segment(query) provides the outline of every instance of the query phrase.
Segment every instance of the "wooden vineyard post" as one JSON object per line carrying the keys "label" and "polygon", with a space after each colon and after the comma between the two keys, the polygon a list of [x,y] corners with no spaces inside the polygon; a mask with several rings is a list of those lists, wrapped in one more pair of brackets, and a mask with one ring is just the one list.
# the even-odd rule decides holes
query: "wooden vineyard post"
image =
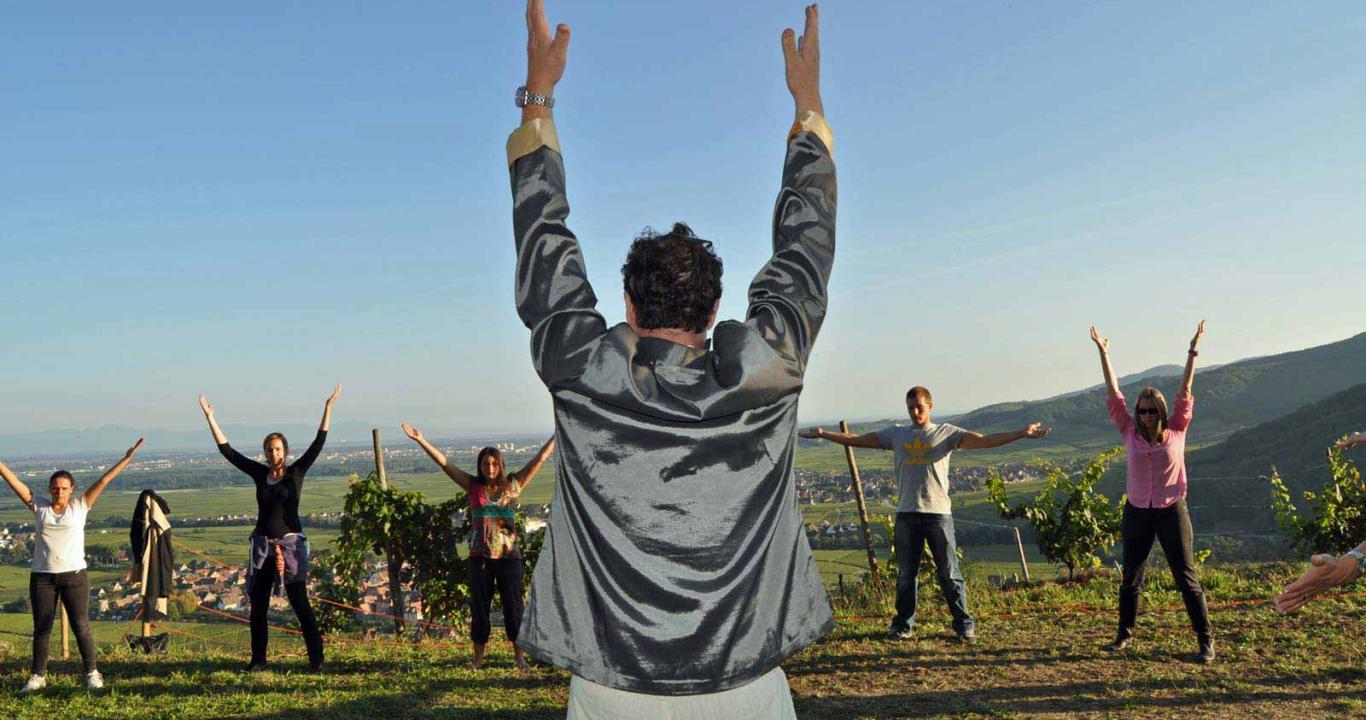
{"label": "wooden vineyard post", "polygon": [[62,651],[62,658],[65,659],[69,658],[69,622],[67,612],[65,606],[60,603],[57,604],[61,605],[61,629]]}
{"label": "wooden vineyard post", "polygon": [[[851,483],[855,496],[869,568],[872,584],[877,587],[880,583],[875,553],[872,547],[868,516],[861,480],[852,447],[845,445],[844,450],[851,474]],[[840,432],[849,433],[847,422],[840,420]]]}
{"label": "wooden vineyard post", "polygon": [[1024,579],[1027,583],[1030,581],[1026,558],[1019,528],[1015,526],[1014,531],[1019,555],[1019,559],[1023,574]]}
{"label": "wooden vineyard post", "polygon": [[[391,544],[386,546],[387,569],[390,600],[394,623],[396,637],[401,636],[403,631],[403,621],[404,601],[401,585],[401,572],[402,560]],[[379,428],[373,428],[372,432],[376,473],[382,488],[387,489],[387,478],[385,470]],[[385,531],[388,535],[388,526]]]}

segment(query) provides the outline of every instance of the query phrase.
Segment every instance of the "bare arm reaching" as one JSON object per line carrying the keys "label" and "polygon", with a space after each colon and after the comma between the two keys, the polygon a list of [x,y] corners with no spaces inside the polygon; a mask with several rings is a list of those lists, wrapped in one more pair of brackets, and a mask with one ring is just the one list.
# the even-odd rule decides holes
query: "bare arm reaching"
{"label": "bare arm reaching", "polygon": [[106,486],[120,474],[127,467],[134,455],[144,443],[144,438],[139,438],[132,447],[128,449],[122,459],[107,471],[85,491],[84,496],[87,507],[92,507]]}
{"label": "bare arm reaching", "polygon": [[419,430],[406,423],[402,423],[401,428],[408,437],[416,442],[426,453],[443,471],[450,478],[463,490],[469,492],[473,476],[448,463],[447,457],[427,440]]}
{"label": "bare arm reaching", "polygon": [[536,456],[531,459],[523,468],[515,473],[514,479],[519,489],[524,488],[539,472],[544,463],[548,460],[555,447],[556,441],[552,436]]}
{"label": "bare arm reaching", "polygon": [[26,505],[31,505],[32,501],[32,494],[29,488],[2,462],[0,462],[0,474],[18,498]]}
{"label": "bare arm reaching", "polygon": [[808,439],[823,439],[843,445],[854,447],[860,447],[878,449],[891,449],[889,445],[884,444],[876,432],[857,435],[850,433],[824,431],[821,427],[816,427],[800,433],[800,437]]}
{"label": "bare arm reaching", "polygon": [[1104,379],[1110,395],[1120,394],[1120,388],[1113,370],[1108,353],[1108,346],[1109,342],[1107,338],[1102,337],[1095,326],[1091,326],[1090,331],[1091,338],[1099,350]]}
{"label": "bare arm reaching", "polygon": [[1196,358],[1198,354],[1197,348],[1200,340],[1205,330],[1205,320],[1202,320],[1199,324],[1196,332],[1190,343],[1184,373],[1181,392],[1181,396],[1192,396],[1193,377],[1195,370]]}
{"label": "bare arm reaching", "polygon": [[[1361,575],[1358,558],[1348,553],[1338,558],[1330,554],[1320,554],[1312,556],[1309,569],[1297,580],[1285,586],[1282,594],[1275,599],[1275,608],[1282,613],[1289,613],[1297,610],[1314,597],[1332,588],[1353,580]],[[1349,552],[1361,554],[1366,554],[1366,541]]]}
{"label": "bare arm reaching", "polygon": [[199,403],[208,423],[215,442],[220,452],[234,467],[251,476],[264,475],[267,471],[266,466],[244,456],[233,448],[219,426],[216,420],[213,407],[202,393],[199,397]]}
{"label": "bare arm reaching", "polygon": [[987,449],[1002,446],[1021,439],[1040,439],[1051,433],[1051,427],[1044,427],[1041,422],[1032,423],[1022,430],[985,436],[981,434],[967,430],[961,438],[958,446],[959,450]]}

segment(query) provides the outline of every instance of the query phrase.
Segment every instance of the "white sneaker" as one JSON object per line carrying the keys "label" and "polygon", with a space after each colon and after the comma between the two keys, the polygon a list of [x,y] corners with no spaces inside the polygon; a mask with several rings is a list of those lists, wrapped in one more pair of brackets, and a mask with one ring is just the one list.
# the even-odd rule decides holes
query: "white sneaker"
{"label": "white sneaker", "polygon": [[47,686],[45,676],[35,674],[30,676],[27,682],[20,691],[21,695],[37,691]]}
{"label": "white sneaker", "polygon": [[92,670],[86,677],[86,685],[89,690],[100,689],[104,687],[102,676],[98,670]]}

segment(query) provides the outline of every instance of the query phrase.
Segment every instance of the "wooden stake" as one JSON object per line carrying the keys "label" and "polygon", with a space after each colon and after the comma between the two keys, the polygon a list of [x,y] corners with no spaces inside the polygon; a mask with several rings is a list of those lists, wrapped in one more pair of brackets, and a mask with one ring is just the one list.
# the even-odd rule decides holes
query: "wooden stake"
{"label": "wooden stake", "polygon": [[1014,531],[1017,543],[1017,547],[1019,554],[1019,559],[1025,581],[1028,582],[1030,581],[1028,568],[1019,528],[1015,526]]}
{"label": "wooden stake", "polygon": [[[861,525],[863,539],[866,551],[870,575],[875,585],[879,582],[876,557],[872,546],[867,509],[860,477],[852,447],[845,445],[844,450],[851,474],[851,483],[855,497]],[[840,427],[842,433],[849,433],[847,422],[840,420]]]}
{"label": "wooden stake", "polygon": [[62,650],[62,658],[65,659],[69,658],[69,624],[68,615],[64,604],[61,604],[59,599],[59,605],[61,605],[61,628]]}
{"label": "wooden stake", "polygon": [[[390,543],[386,544],[387,570],[391,608],[393,617],[396,637],[402,636],[403,631],[403,622],[404,601],[401,585],[401,559]],[[388,489],[387,478],[384,465],[380,432],[379,428],[373,428],[372,433],[376,472],[382,488]],[[385,531],[388,535],[388,526]]]}

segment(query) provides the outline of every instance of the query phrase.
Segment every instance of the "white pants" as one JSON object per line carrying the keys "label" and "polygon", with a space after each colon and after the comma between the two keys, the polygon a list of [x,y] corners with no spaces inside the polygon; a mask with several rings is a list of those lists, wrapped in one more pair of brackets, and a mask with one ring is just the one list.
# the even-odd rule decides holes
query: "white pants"
{"label": "white pants", "polygon": [[566,720],[797,720],[787,679],[780,667],[775,669],[743,686],[716,693],[682,696],[653,695],[620,690],[597,684],[575,675],[571,680]]}

